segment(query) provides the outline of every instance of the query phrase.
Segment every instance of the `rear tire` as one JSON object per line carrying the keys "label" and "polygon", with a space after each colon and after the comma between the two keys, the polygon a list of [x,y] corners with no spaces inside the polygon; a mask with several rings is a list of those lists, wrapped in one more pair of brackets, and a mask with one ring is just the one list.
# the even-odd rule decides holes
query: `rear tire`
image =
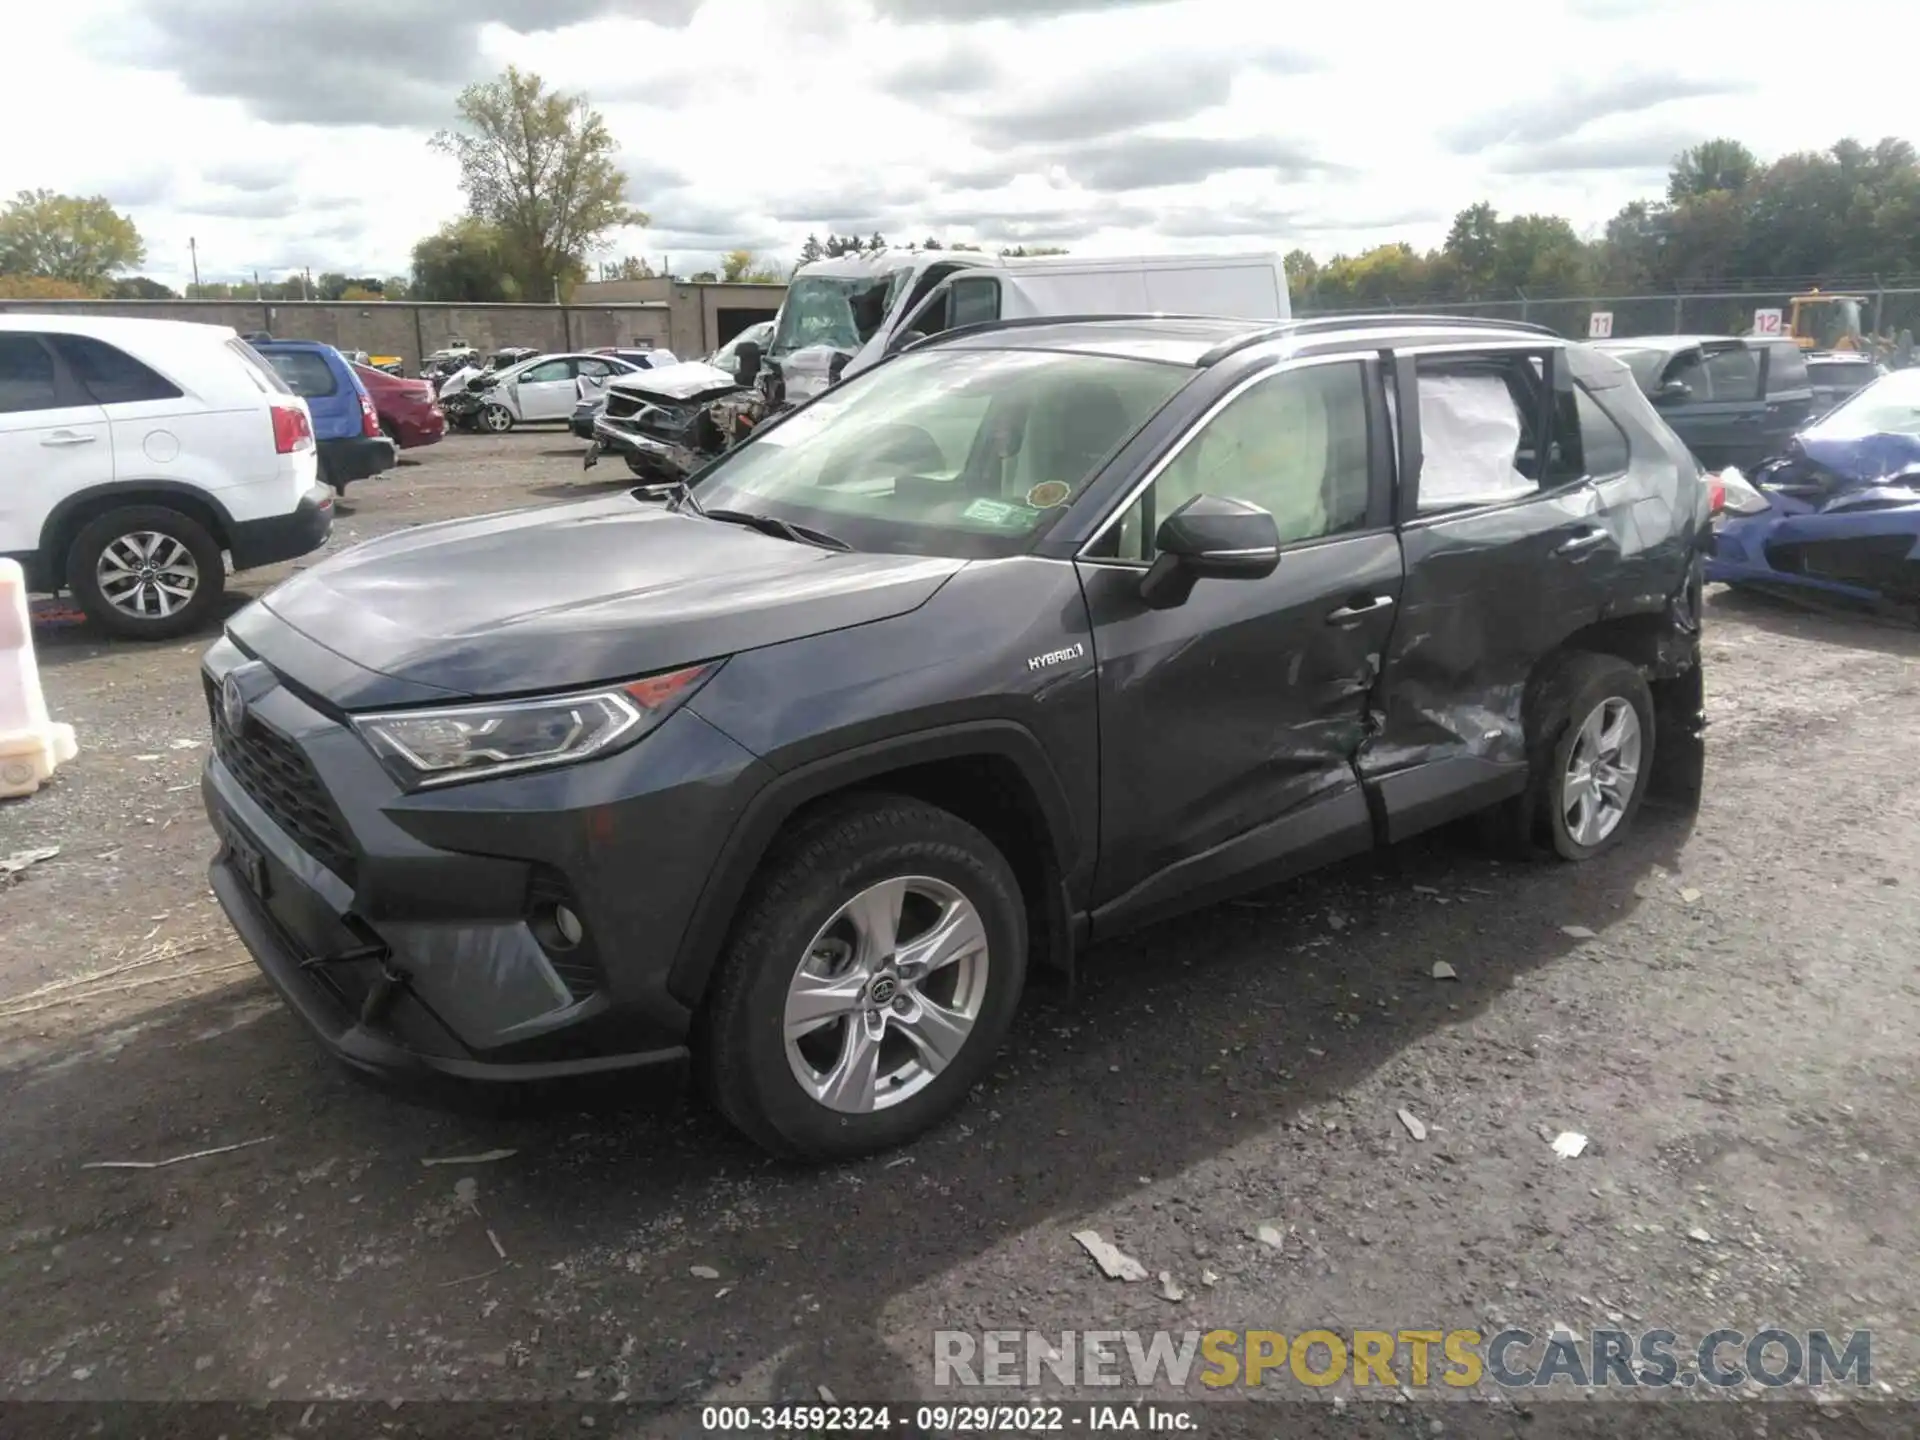
{"label": "rear tire", "polygon": [[703,1016],[701,1056],[704,1085],[724,1117],[754,1141],[777,1155],[818,1160],[852,1157],[902,1144],[957,1108],[991,1063],[1017,1008],[1025,977],[1027,938],[1022,894],[1009,864],[984,834],[950,813],[908,798],[875,795],[852,798],[815,816],[780,842],[763,866],[721,961]]}
{"label": "rear tire", "polygon": [[221,546],[201,523],[185,513],[162,506],[138,505],[108,511],[85,524],[69,546],[65,571],[67,586],[90,619],[104,630],[121,638],[155,640],[174,637],[198,628],[221,599],[226,579]]}
{"label": "rear tire", "polygon": [[1569,862],[1589,861],[1617,846],[1628,832],[1646,794],[1655,756],[1655,716],[1650,689],[1637,667],[1615,656],[1573,651],[1551,662],[1530,688],[1527,725],[1531,763],[1528,791],[1489,815],[1490,828],[1510,852],[1550,853]]}

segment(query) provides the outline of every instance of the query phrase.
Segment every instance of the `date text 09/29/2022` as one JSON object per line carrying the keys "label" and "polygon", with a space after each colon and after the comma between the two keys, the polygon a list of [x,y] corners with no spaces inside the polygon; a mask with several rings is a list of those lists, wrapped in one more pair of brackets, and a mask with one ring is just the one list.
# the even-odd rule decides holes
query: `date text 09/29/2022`
{"label": "date text 09/29/2022", "polygon": [[880,1434],[898,1430],[911,1433],[1009,1435],[1085,1432],[1197,1433],[1199,1421],[1188,1407],[1137,1402],[1113,1403],[993,1405],[989,1404],[942,1404],[907,1406],[820,1405],[706,1406],[701,1411],[702,1433],[812,1434],[835,1433]]}

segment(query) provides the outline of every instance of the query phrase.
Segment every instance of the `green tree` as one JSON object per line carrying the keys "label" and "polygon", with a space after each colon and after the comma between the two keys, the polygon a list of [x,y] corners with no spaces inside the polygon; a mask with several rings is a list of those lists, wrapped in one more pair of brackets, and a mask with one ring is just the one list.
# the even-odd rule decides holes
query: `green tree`
{"label": "green tree", "polygon": [[640,257],[628,256],[616,261],[602,263],[599,267],[599,278],[603,281],[628,281],[655,278],[657,273],[648,261]]}
{"label": "green tree", "polygon": [[43,300],[91,298],[93,291],[72,282],[39,275],[15,274],[0,271],[0,299]]}
{"label": "green tree", "polygon": [[1461,294],[1472,296],[1492,294],[1500,289],[1502,231],[1498,213],[1489,202],[1479,201],[1456,214],[1441,252],[1451,281]]}
{"label": "green tree", "polygon": [[617,163],[617,146],[599,113],[581,96],[548,91],[539,76],[510,65],[498,79],[467,86],[456,101],[460,128],[438,132],[429,143],[456,160],[471,216],[494,227],[500,238],[502,253],[522,293],[545,299],[564,283],[584,275],[587,256],[621,226],[650,224],[648,215],[627,204],[627,180]]}
{"label": "green tree", "polygon": [[1005,258],[1032,258],[1050,256],[1066,255],[1070,252],[1062,247],[1016,245],[1010,248],[1002,248],[998,253]]}
{"label": "green tree", "polygon": [[1738,193],[1756,178],[1762,169],[1757,157],[1746,145],[1734,139],[1720,138],[1701,143],[1683,152],[1674,160],[1667,187],[1668,202],[1677,204],[1718,191]]}
{"label": "green tree", "polygon": [[116,299],[171,300],[180,298],[179,294],[169,287],[145,276],[131,276],[112,281],[106,292],[107,298]]}
{"label": "green tree", "polygon": [[482,303],[518,300],[522,293],[518,279],[509,272],[503,238],[497,229],[481,219],[467,217],[445,224],[433,235],[420,240],[413,249],[413,294],[423,300]]}
{"label": "green tree", "polygon": [[723,258],[721,277],[724,281],[732,283],[778,283],[780,277],[773,267],[749,250],[739,249],[727,253]]}
{"label": "green tree", "polygon": [[690,283],[713,283],[718,281],[718,274],[712,270],[701,270],[688,277]]}
{"label": "green tree", "polygon": [[1295,301],[1312,296],[1318,285],[1320,267],[1314,257],[1303,249],[1296,248],[1285,255],[1283,263],[1290,295]]}
{"label": "green tree", "polygon": [[0,211],[0,272],[62,280],[92,293],[99,293],[114,275],[140,266],[146,258],[144,243],[131,219],[114,209],[104,197],[75,197],[44,190],[22,191]]}

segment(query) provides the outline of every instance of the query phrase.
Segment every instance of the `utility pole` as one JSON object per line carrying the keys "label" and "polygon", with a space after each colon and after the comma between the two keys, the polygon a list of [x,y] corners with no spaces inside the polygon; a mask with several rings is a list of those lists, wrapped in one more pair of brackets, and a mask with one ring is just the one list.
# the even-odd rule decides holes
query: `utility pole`
{"label": "utility pole", "polygon": [[262,301],[264,297],[259,271],[257,269],[253,272],[256,289],[256,301]]}
{"label": "utility pole", "polygon": [[197,242],[194,237],[190,237],[189,244],[194,289],[198,291],[200,284],[200,279],[197,262]]}

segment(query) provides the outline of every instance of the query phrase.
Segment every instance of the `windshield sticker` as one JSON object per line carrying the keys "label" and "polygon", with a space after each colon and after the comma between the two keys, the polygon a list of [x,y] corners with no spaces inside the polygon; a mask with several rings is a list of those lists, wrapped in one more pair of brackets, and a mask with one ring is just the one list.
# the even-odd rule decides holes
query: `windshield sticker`
{"label": "windshield sticker", "polygon": [[1027,505],[1039,509],[1055,508],[1066,504],[1071,495],[1071,488],[1067,483],[1055,480],[1041,482],[1033,486],[1025,496]]}
{"label": "windshield sticker", "polygon": [[1030,528],[1038,517],[1039,511],[1026,506],[981,497],[970,503],[962,513],[962,518],[999,529],[1023,531]]}

